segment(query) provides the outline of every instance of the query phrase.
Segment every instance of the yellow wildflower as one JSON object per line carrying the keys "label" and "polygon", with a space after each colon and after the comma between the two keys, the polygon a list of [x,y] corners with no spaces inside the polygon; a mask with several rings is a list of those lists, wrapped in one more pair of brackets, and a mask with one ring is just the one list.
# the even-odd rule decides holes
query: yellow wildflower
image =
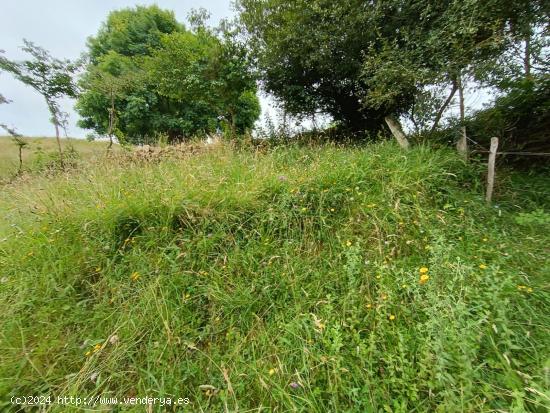
{"label": "yellow wildflower", "polygon": [[480,264],[479,267],[479,268],[483,270],[487,268],[488,267],[484,264]]}
{"label": "yellow wildflower", "polygon": [[427,267],[421,267],[419,270],[420,274],[425,274],[429,271]]}
{"label": "yellow wildflower", "polygon": [[420,277],[419,283],[422,285],[426,283],[429,279],[430,278],[429,275],[426,274],[422,274]]}
{"label": "yellow wildflower", "polygon": [[352,243],[349,239],[346,243],[346,244],[349,248],[352,244]]}
{"label": "yellow wildflower", "polygon": [[393,321],[394,319],[395,321],[396,316],[392,314],[389,315],[389,320]]}
{"label": "yellow wildflower", "polygon": [[269,371],[269,375],[271,376],[275,374],[277,370],[275,368],[271,368]]}

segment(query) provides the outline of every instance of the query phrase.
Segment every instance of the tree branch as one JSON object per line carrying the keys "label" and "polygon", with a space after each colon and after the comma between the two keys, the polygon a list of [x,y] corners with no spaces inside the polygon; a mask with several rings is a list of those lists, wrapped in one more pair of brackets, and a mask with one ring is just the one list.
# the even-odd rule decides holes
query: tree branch
{"label": "tree branch", "polygon": [[455,77],[452,82],[452,88],[450,93],[448,97],[443,104],[439,110],[437,114],[431,129],[430,130],[430,134],[434,132],[438,125],[441,119],[444,112],[450,103],[455,94],[458,89],[458,83]]}

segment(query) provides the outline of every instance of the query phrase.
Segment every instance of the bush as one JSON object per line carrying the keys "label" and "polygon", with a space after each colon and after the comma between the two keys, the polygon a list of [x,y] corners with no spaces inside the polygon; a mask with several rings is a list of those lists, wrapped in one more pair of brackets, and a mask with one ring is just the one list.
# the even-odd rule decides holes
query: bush
{"label": "bush", "polygon": [[[499,151],[543,152],[550,153],[550,75],[539,75],[532,78],[510,84],[506,94],[496,99],[492,106],[477,112],[467,120],[466,126],[469,137],[488,148],[491,137],[499,137]],[[548,158],[509,156],[505,159],[511,162],[527,165],[546,162]]]}

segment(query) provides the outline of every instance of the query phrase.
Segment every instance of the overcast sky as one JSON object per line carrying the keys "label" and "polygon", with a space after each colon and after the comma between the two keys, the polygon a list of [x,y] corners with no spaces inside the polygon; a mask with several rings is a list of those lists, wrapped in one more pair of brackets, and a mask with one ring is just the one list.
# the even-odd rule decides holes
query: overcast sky
{"label": "overcast sky", "polygon": [[[54,57],[75,59],[85,50],[86,40],[90,35],[95,35],[110,11],[135,5],[156,4],[162,8],[173,10],[178,20],[183,22],[191,9],[203,7],[212,13],[211,24],[216,24],[220,19],[233,16],[233,12],[230,0],[160,0],[154,1],[138,0],[0,0],[0,31],[0,49],[5,50],[5,56],[11,59],[20,59],[26,56],[20,49],[23,38],[30,40],[50,51]],[[43,98],[30,88],[23,85],[6,73],[0,73],[0,93],[13,102],[8,105],[0,105],[0,122],[16,127],[19,132],[27,136],[52,136],[55,132],[49,120],[49,114]],[[68,134],[73,137],[85,137],[87,132],[76,126],[77,116],[72,108],[74,101],[66,101],[63,108],[70,114]]]}

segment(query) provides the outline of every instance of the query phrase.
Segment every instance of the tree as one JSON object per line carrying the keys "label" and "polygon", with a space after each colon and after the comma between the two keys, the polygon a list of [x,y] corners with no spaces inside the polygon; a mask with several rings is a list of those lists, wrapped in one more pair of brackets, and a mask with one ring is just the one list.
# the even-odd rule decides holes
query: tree
{"label": "tree", "polygon": [[105,55],[97,65],[90,65],[87,71],[81,78],[79,84],[81,89],[87,93],[78,100],[76,107],[77,110],[85,110],[95,106],[106,107],[107,119],[103,113],[97,118],[78,122],[81,126],[94,128],[98,133],[107,135],[109,138],[109,143],[108,150],[113,146],[113,135],[120,135],[117,123],[118,123],[119,111],[116,106],[117,102],[121,101],[126,95],[129,90],[132,90],[134,84],[139,82],[140,78],[140,73],[133,65],[131,58],[125,58],[115,52],[110,52]]}
{"label": "tree", "polygon": [[377,41],[377,35],[372,29],[371,16],[368,12],[370,2],[355,0],[336,2],[324,0],[298,0],[291,2],[283,0],[241,0],[237,2],[240,22],[253,54],[265,90],[275,96],[287,113],[300,117],[310,116],[317,112],[329,114],[344,127],[353,130],[379,130],[385,115],[384,110],[365,108],[362,102],[366,87],[364,80],[360,78],[364,52]]}
{"label": "tree", "polygon": [[427,88],[446,84],[451,86],[449,95],[435,116],[434,130],[457,91],[463,96],[465,77],[479,79],[495,70],[495,60],[509,48],[511,38],[515,36],[515,21],[541,22],[543,1],[514,0],[430,0],[412,1],[396,0],[331,2],[327,0],[299,0],[292,2],[281,0],[238,0],[238,7],[241,24],[252,48],[265,88],[282,102],[286,110],[294,114],[304,114],[322,110],[344,125],[361,130],[377,130],[386,122],[404,146],[406,145],[398,119],[413,108],[418,100],[425,97]]}
{"label": "tree", "polygon": [[230,33],[224,32],[224,38],[220,39],[203,26],[199,26],[195,32],[177,33],[164,37],[162,45],[147,62],[147,69],[160,94],[185,106],[193,116],[183,130],[191,134],[200,131],[208,132],[216,128],[216,119],[222,117],[228,120],[232,138],[252,127],[260,113],[259,101],[256,95],[257,88],[255,80],[250,71],[245,48],[233,41]]}
{"label": "tree", "polygon": [[[216,130],[218,116],[226,116],[230,121],[235,133],[252,126],[259,115],[259,103],[255,97],[256,85],[247,68],[247,62],[236,49],[229,49],[230,43],[221,39],[203,24],[208,14],[197,12],[192,16],[193,30],[186,30],[184,26],[176,22],[172,13],[163,11],[154,6],[112,12],[96,37],[89,40],[90,61],[81,80],[82,93],[75,108],[83,118],[78,124],[83,127],[93,129],[100,134],[110,134],[113,130],[126,136],[128,140],[138,143],[158,134],[166,134],[172,142],[193,135]],[[123,33],[115,33],[120,25]]]}
{"label": "tree", "polygon": [[534,31],[533,27],[519,31],[519,27],[541,25],[544,16],[542,2],[522,0],[516,1],[502,0],[436,1],[407,2],[388,0],[378,3],[377,9],[389,19],[400,15],[402,23],[398,31],[390,32],[388,37],[384,37],[382,53],[367,53],[363,75],[371,93],[364,99],[367,105],[382,106],[392,99],[403,95],[403,89],[410,91],[414,95],[413,104],[424,96],[426,89],[448,84],[451,90],[437,111],[431,128],[432,132],[436,130],[445,111],[458,91],[460,114],[460,136],[456,149],[466,157],[468,149],[465,121],[466,110],[464,92],[468,80],[473,79],[480,83],[500,72],[502,57],[509,53],[520,32]]}
{"label": "tree", "polygon": [[[15,144],[18,148],[18,153],[19,165],[17,173],[18,175],[22,173],[23,161],[22,152],[24,147],[29,144],[23,140],[22,137],[14,128],[10,127],[3,123],[0,123],[0,128],[6,131],[10,135],[11,135],[13,140]],[[0,93],[0,104],[7,104],[11,102]],[[0,54],[4,51],[0,50]]]}
{"label": "tree", "polygon": [[93,65],[98,64],[102,57],[112,52],[128,57],[149,55],[151,51],[160,47],[162,35],[184,31],[184,26],[176,21],[173,11],[160,9],[157,5],[152,6],[139,6],[113,11],[108,15],[107,20],[103,23],[96,36],[88,39],[89,56]]}
{"label": "tree", "polygon": [[61,167],[64,168],[63,153],[61,145],[59,128],[65,125],[66,116],[59,106],[59,99],[66,97],[76,97],[77,91],[73,78],[78,66],[68,60],[61,60],[53,57],[44,49],[27,40],[23,40],[24,44],[22,50],[31,55],[31,59],[18,62],[9,60],[3,57],[0,60],[0,68],[9,72],[17,79],[34,89],[44,97],[51,116],[51,122],[54,124],[59,153]]}
{"label": "tree", "polygon": [[124,137],[133,143],[139,143],[159,133],[168,133],[177,124],[179,107],[156,92],[154,84],[150,83],[143,69],[143,60],[161,46],[162,37],[170,33],[183,32],[185,27],[176,21],[173,13],[154,6],[144,7],[138,6],[111,12],[96,35],[88,40],[88,63],[80,81],[81,92],[75,108],[81,117],[78,123],[81,127],[92,130],[101,135]]}

